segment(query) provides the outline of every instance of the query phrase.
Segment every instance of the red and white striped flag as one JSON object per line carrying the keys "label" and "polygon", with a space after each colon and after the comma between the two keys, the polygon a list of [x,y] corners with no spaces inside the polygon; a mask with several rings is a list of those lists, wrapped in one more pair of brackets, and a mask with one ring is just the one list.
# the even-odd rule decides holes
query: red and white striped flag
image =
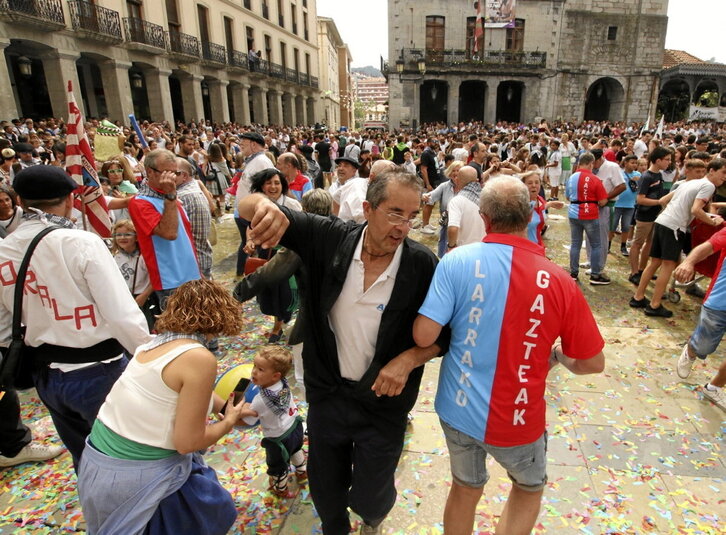
{"label": "red and white striped flag", "polygon": [[486,0],[480,0],[475,2],[476,12],[476,16],[474,34],[474,53],[478,52],[479,48],[479,41],[483,38],[484,32],[482,13],[482,3]]}
{"label": "red and white striped flag", "polygon": [[66,148],[66,170],[79,186],[76,191],[75,207],[82,212],[83,216],[88,222],[92,230],[102,237],[107,238],[111,236],[112,227],[105,198],[98,179],[93,152],[84,129],[84,119],[77,105],[72,88],[72,82],[68,80],[68,96],[69,114],[67,123]]}

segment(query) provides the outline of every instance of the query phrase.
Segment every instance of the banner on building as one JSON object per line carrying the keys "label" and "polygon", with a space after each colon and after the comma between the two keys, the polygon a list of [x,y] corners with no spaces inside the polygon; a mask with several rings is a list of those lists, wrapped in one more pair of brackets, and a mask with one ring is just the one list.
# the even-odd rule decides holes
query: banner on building
{"label": "banner on building", "polygon": [[[514,27],[515,12],[516,0],[479,0],[482,2],[484,23],[484,28],[503,28]],[[478,5],[478,2],[475,2],[475,9]]]}
{"label": "banner on building", "polygon": [[725,107],[702,107],[691,104],[690,106],[689,121],[722,121],[726,120],[726,116],[724,113]]}

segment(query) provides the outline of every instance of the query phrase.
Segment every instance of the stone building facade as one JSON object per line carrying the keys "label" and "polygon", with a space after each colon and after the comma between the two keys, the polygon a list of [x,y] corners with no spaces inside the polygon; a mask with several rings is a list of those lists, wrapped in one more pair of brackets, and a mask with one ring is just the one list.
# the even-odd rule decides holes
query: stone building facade
{"label": "stone building facade", "polygon": [[667,24],[667,0],[518,0],[511,27],[486,28],[474,52],[474,23],[476,12],[473,2],[389,0],[389,40],[388,61],[383,65],[390,87],[389,126],[394,127],[412,127],[423,122],[454,122],[474,120],[532,122],[538,117],[579,121],[584,119],[642,121],[655,111]]}
{"label": "stone building facade", "polygon": [[235,121],[241,123],[310,124],[320,120],[316,0],[93,0],[0,0],[0,118],[67,116],[66,81],[72,81],[78,101],[87,116],[102,117],[128,124],[128,114],[155,121],[190,121],[204,118],[219,122]]}

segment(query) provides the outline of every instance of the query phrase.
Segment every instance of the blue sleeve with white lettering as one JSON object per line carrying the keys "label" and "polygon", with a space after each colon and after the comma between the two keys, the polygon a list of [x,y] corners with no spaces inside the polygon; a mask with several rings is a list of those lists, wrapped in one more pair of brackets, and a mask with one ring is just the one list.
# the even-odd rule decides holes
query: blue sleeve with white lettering
{"label": "blue sleeve with white lettering", "polygon": [[425,316],[443,326],[448,324],[452,317],[456,302],[456,280],[452,280],[457,270],[451,269],[454,262],[455,255],[449,253],[443,257],[437,266],[425,300],[419,310],[419,314]]}

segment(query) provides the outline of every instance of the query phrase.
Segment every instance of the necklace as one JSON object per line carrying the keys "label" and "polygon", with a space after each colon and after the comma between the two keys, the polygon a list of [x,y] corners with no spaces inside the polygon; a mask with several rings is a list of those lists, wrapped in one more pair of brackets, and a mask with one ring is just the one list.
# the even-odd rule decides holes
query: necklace
{"label": "necklace", "polygon": [[371,253],[366,247],[364,243],[363,248],[364,252],[372,258],[380,258],[388,256],[393,253],[375,254]]}

